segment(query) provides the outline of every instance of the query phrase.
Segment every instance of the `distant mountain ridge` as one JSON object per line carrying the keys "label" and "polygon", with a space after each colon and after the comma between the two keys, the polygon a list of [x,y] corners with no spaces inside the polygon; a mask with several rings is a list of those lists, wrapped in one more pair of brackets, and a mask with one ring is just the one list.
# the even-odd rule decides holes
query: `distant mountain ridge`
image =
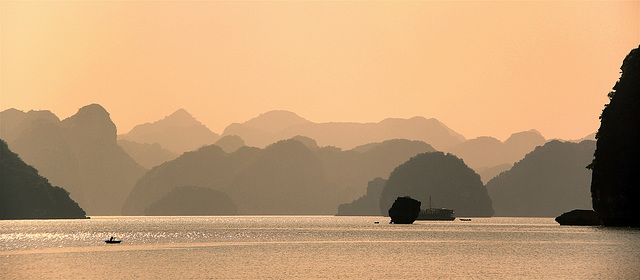
{"label": "distant mountain ridge", "polygon": [[116,142],[116,128],[107,111],[97,103],[81,107],[76,114],[61,121],[49,111],[31,111],[26,113],[16,110],[1,111],[2,126],[6,124],[8,128],[0,137],[6,137],[9,147],[15,152],[28,164],[33,166],[53,184],[65,188],[73,199],[90,215],[119,215],[121,206],[139,177],[144,174],[145,169],[134,161]]}
{"label": "distant mountain ridge", "polygon": [[237,206],[239,214],[335,214],[339,204],[350,201],[364,193],[367,183],[372,178],[387,176],[397,165],[422,152],[435,151],[431,146],[423,142],[396,139],[370,145],[365,151],[360,152],[353,150],[346,151],[333,147],[319,147],[313,139],[298,136],[291,139],[279,141],[262,149],[253,147],[243,146],[232,152],[226,152],[217,145],[206,146],[194,151],[185,153],[176,159],[157,166],[152,169],[139,180],[122,208],[125,215],[143,215],[145,209],[176,188],[187,186],[205,187],[226,193]]}
{"label": "distant mountain ridge", "polygon": [[493,201],[496,216],[543,217],[554,217],[574,209],[591,209],[591,195],[590,190],[591,172],[585,167],[591,162],[595,148],[595,141],[586,140],[580,143],[566,142],[553,140],[529,153],[509,170],[502,173],[488,182],[486,186]]}
{"label": "distant mountain ridge", "polygon": [[[421,140],[395,139],[395,133],[416,138],[433,138],[440,135],[448,135],[445,151],[457,150],[464,162],[481,174],[483,170],[496,174],[509,168],[510,164],[502,163],[505,159],[515,161],[544,141],[544,137],[534,130],[515,133],[504,142],[491,137],[482,137],[466,140],[436,120],[419,117],[408,119],[386,119],[378,123],[314,123],[287,111],[270,111],[241,124],[235,124],[237,128],[254,133],[255,139],[274,139],[297,132],[307,132],[289,138],[301,143],[310,151],[313,156],[301,158],[320,162],[322,175],[308,178],[324,178],[320,184],[332,189],[335,195],[327,198],[335,205],[353,200],[364,193],[367,182],[376,177],[387,177],[395,167],[416,154],[435,150],[432,146]],[[146,171],[129,156],[141,151],[157,156],[167,151],[157,142],[142,144],[122,139],[116,144],[117,131],[107,111],[99,104],[92,104],[79,109],[76,114],[62,121],[50,111],[30,111],[26,113],[15,109],[9,109],[0,113],[0,137],[7,139],[9,146],[56,185],[65,187],[89,215],[118,215],[122,204],[129,195],[136,182]],[[214,160],[210,162],[215,169],[207,171],[216,178],[203,176],[199,173],[206,169],[198,164],[192,165],[193,170],[185,169],[162,178],[168,183],[181,182],[171,186],[167,189],[188,185],[213,188],[227,186],[223,190],[231,195],[248,184],[237,177],[242,173],[251,178],[254,171],[242,171],[251,163],[247,162],[265,149],[247,147],[252,145],[239,135],[229,134],[215,141],[229,160],[225,161]],[[191,137],[175,127],[184,126],[188,129],[195,127],[208,129],[194,118],[185,110],[181,109],[159,121],[139,126],[142,132],[158,130],[157,135],[170,134],[175,138],[197,139],[197,147],[202,147],[206,138]],[[179,154],[171,153],[168,157],[145,163],[147,167],[158,166]],[[278,213],[290,211],[283,209],[254,208],[251,212]],[[149,188],[140,193],[156,200],[160,198],[151,194],[153,188]],[[320,213],[331,213],[329,204],[319,205]],[[340,143],[354,146],[349,151],[338,148]],[[335,144],[324,144],[305,135],[316,135],[326,143]],[[359,143],[367,139],[384,139],[388,136],[393,139]],[[271,181],[274,186],[287,182]],[[119,146],[128,146],[127,153]],[[305,149],[293,149],[297,153]],[[234,181],[241,183],[232,187]],[[240,207],[242,213],[248,209]],[[151,185],[159,184],[156,180]],[[295,212],[301,214],[310,212]]]}
{"label": "distant mountain ridge", "polygon": [[243,125],[249,127],[261,130],[266,132],[273,133],[292,127],[299,125],[307,124],[311,122],[292,112],[283,110],[273,110],[262,114],[243,123]]}
{"label": "distant mountain ridge", "polygon": [[488,181],[500,172],[508,169],[517,161],[521,159],[536,147],[543,145],[546,141],[544,137],[536,130],[532,130],[524,131],[512,134],[508,139],[503,142],[495,138],[487,136],[479,137],[465,141],[447,150],[449,152],[463,159],[466,164],[480,174],[484,182]]}
{"label": "distant mountain ridge", "polygon": [[118,138],[144,144],[151,144],[158,143],[164,148],[174,153],[179,154],[197,149],[202,146],[213,144],[221,137],[210,130],[203,124],[198,121],[184,109],[180,109],[162,119],[152,123],[147,123],[135,126],[129,133],[118,135]]}
{"label": "distant mountain ridge", "polygon": [[31,126],[34,122],[47,123],[57,123],[61,121],[57,116],[50,111],[46,110],[38,111],[32,110],[25,112],[12,108],[1,112],[0,115],[0,136],[6,141],[10,143],[20,136],[24,130]]}
{"label": "distant mountain ridge", "polygon": [[337,216],[378,216],[384,214],[380,212],[380,197],[387,180],[378,177],[368,183],[367,191],[364,195],[350,203],[347,203],[339,205]]}
{"label": "distant mountain ridge", "polygon": [[[514,133],[504,142],[492,137],[486,136],[468,140],[436,119],[427,119],[423,117],[415,117],[408,119],[388,118],[376,123],[336,122],[314,123],[292,112],[284,110],[272,110],[241,123],[230,124],[216,140],[193,137],[181,137],[193,142],[190,146],[193,150],[199,147],[215,143],[220,139],[225,138],[221,145],[227,145],[230,137],[234,137],[236,143],[227,149],[235,149],[242,145],[257,147],[265,147],[278,141],[300,136],[311,138],[320,146],[332,146],[347,150],[371,143],[381,142],[392,139],[404,139],[421,141],[429,144],[438,150],[449,152],[457,155],[481,175],[484,182],[510,167],[514,163],[536,147],[545,143],[545,138],[535,129]],[[120,135],[120,139],[128,139],[135,142],[146,143],[158,142],[164,148],[169,144],[156,135],[186,134],[174,131],[166,125],[157,125],[164,123],[199,125],[202,125],[182,109],[162,120],[137,126],[131,133]],[[145,131],[150,131],[152,126],[156,136],[144,139],[140,137],[133,139],[135,135],[141,135]]]}
{"label": "distant mountain ridge", "polygon": [[170,160],[177,158],[179,155],[163,148],[161,146],[159,143],[148,144],[144,143],[139,143],[131,141],[124,139],[119,139],[117,142],[119,146],[123,148],[137,163],[148,169],[163,163]]}
{"label": "distant mountain ridge", "polygon": [[390,118],[377,123],[332,122],[328,123],[315,123],[300,117],[294,113],[286,111],[270,111],[243,123],[235,123],[228,126],[221,135],[238,135],[250,146],[263,147],[280,140],[291,138],[298,135],[305,136],[313,139],[321,146],[335,146],[344,149],[350,149],[364,144],[394,139],[418,140],[428,143],[437,149],[453,146],[464,141],[465,138],[436,119],[427,119],[423,117],[416,117],[408,119]]}

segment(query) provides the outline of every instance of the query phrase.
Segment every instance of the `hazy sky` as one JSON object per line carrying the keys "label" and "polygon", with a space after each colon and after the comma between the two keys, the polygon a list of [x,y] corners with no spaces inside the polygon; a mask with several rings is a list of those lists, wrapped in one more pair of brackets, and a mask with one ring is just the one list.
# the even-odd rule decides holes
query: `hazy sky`
{"label": "hazy sky", "polygon": [[126,133],[135,125],[158,120],[180,108],[184,108],[218,134],[231,122],[243,122],[264,112],[276,109],[290,110],[314,122],[344,121],[377,122],[385,118],[421,116],[438,119],[467,138],[490,135],[503,140],[514,132],[536,128],[547,138],[580,138],[597,130],[606,96],[620,76],[619,69],[626,54],[640,44],[640,1],[617,2],[553,1],[470,1],[338,1],[137,1],[63,2],[1,1],[1,89],[0,109],[48,109],[64,119],[86,104],[99,103],[108,110],[120,133]]}

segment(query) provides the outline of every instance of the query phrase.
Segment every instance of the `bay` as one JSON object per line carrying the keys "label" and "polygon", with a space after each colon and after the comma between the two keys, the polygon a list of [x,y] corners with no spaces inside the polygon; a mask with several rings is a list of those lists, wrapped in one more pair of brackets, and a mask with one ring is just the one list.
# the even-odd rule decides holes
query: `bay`
{"label": "bay", "polygon": [[[195,217],[95,217],[85,220],[24,220],[0,221],[0,279],[379,279],[638,279],[640,275],[640,229],[620,228],[559,226],[552,218],[474,218],[470,221],[418,221],[411,225],[388,224],[388,217],[290,216],[199,216]],[[111,235],[123,240],[121,244],[104,244]]]}

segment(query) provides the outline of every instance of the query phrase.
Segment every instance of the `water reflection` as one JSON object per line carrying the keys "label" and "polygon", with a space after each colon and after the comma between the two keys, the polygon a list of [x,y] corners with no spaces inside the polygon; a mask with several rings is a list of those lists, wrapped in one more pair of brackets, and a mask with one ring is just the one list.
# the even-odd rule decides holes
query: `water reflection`
{"label": "water reflection", "polygon": [[[2,221],[0,232],[0,256],[4,261],[0,278],[103,278],[106,274],[112,278],[282,278],[421,278],[425,275],[433,275],[437,278],[485,278],[502,279],[523,278],[637,278],[640,273],[640,233],[639,229],[559,226],[550,218],[475,218],[469,222],[438,222],[422,221],[412,225],[375,224],[381,217],[279,216],[235,217],[95,217],[89,220],[59,221]],[[124,241],[118,245],[107,245],[102,241],[113,235]],[[24,271],[35,274],[25,276]]]}

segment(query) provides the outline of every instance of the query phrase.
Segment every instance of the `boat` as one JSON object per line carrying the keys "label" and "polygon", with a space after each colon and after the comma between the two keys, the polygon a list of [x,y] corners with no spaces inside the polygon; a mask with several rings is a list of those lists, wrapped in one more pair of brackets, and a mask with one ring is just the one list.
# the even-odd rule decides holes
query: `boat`
{"label": "boat", "polygon": [[105,239],[105,243],[110,244],[117,244],[121,243],[121,240],[118,240],[114,237],[110,237],[110,239],[106,240]]}
{"label": "boat", "polygon": [[421,209],[421,210],[418,216],[417,220],[446,220],[450,221],[455,220],[455,214],[454,210],[443,208],[428,208],[426,209]]}
{"label": "boat", "polygon": [[420,210],[417,220],[443,220],[450,221],[455,220],[455,214],[454,210],[450,209],[442,208],[431,208],[431,195],[429,198],[430,203],[429,204],[429,208]]}
{"label": "boat", "polygon": [[471,221],[471,219],[469,218],[459,218],[460,221]]}

